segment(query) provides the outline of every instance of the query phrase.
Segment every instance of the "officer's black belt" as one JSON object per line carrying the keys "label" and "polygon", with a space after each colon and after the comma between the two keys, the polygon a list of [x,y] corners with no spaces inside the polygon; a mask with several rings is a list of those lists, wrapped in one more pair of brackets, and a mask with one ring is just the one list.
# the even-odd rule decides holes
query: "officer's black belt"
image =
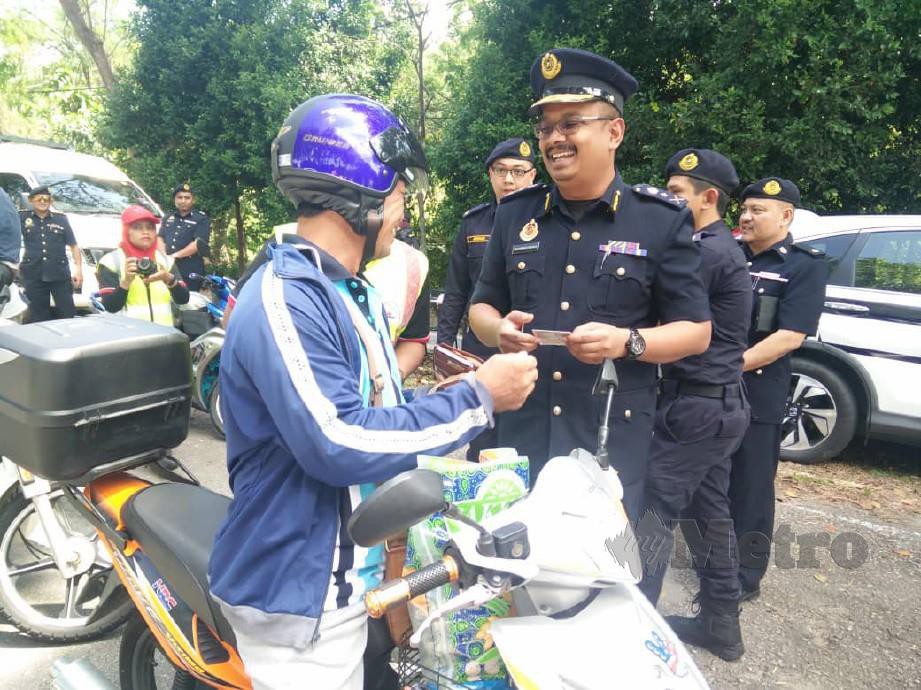
{"label": "officer's black belt", "polygon": [[741,397],[741,387],[739,383],[718,385],[714,384],[699,384],[683,381],[671,379],[663,379],[660,383],[660,390],[664,393],[669,393],[689,395],[695,395],[708,398],[721,399],[729,397]]}

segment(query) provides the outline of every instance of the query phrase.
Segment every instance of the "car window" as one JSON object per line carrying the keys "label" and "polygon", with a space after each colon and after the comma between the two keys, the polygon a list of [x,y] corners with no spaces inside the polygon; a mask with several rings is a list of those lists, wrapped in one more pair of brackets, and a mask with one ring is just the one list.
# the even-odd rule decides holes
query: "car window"
{"label": "car window", "polygon": [[849,261],[847,266],[839,266],[857,237],[857,233],[849,233],[798,242],[796,244],[812,249],[817,249],[823,252],[823,258],[828,268],[828,284],[850,286],[853,280],[853,268],[852,261]]}
{"label": "car window", "polygon": [[870,234],[856,261],[855,286],[859,287],[906,292],[921,294],[921,229],[914,231],[880,232]]}
{"label": "car window", "polygon": [[129,181],[107,180],[82,175],[65,173],[35,172],[35,176],[40,183],[48,186],[52,194],[54,207],[57,211],[73,213],[90,213],[118,215],[130,204],[139,204],[156,213],[156,211],[140,189]]}
{"label": "car window", "polygon": [[13,173],[0,173],[0,185],[8,194],[16,207],[21,211],[29,207],[22,201],[22,193],[28,193],[30,188],[25,179],[20,175]]}

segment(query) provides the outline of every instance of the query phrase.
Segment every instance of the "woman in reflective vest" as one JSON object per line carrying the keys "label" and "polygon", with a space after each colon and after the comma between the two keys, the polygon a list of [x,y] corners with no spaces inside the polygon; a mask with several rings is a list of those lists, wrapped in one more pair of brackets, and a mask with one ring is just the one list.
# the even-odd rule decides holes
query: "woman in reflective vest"
{"label": "woman in reflective vest", "polygon": [[103,256],[97,268],[97,276],[101,290],[101,301],[107,311],[168,326],[174,326],[173,303],[184,304],[189,300],[189,290],[167,256],[156,249],[156,225],[158,218],[146,208],[132,204],[122,214],[123,239],[118,248]]}

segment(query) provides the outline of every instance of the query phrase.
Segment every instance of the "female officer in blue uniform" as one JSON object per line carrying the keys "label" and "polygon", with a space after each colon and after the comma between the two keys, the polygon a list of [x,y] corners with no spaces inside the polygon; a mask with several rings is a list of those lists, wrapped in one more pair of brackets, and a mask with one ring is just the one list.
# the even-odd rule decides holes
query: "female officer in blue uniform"
{"label": "female officer in blue uniform", "polygon": [[769,560],[774,518],[774,483],[781,440],[781,427],[791,380],[791,352],[799,348],[806,336],[815,334],[824,303],[827,271],[820,251],[795,245],[789,231],[795,208],[800,205],[800,192],[792,181],[770,176],[743,189],[740,220],[741,238],[751,274],[753,297],[753,306],[749,332],[749,348],[744,352],[743,377],[751,407],[751,423],[738,451],[733,455],[729,494],[734,527],[739,540],[739,574],[743,601],[756,597]]}
{"label": "female officer in blue uniform", "polygon": [[[57,318],[72,318],[75,314],[73,291],[82,285],[82,256],[69,222],[64,214],[49,211],[53,199],[47,186],[43,186],[31,190],[28,198],[34,210],[20,212],[24,253],[20,268],[24,288],[29,301],[30,322],[48,321],[56,316],[52,313],[50,301],[53,296]],[[66,255],[67,247],[71,253],[76,268],[72,277]]]}
{"label": "female officer in blue uniform", "polygon": [[[530,459],[533,479],[549,458],[579,447],[595,449],[603,401],[591,395],[599,364],[606,358],[616,359],[620,386],[610,417],[609,458],[623,482],[628,516],[636,520],[641,502],[655,407],[657,365],[706,350],[710,333],[708,300],[699,276],[700,254],[693,242],[691,214],[676,196],[646,185],[628,186],[615,169],[615,153],[623,139],[625,125],[622,115],[624,101],[636,91],[637,81],[617,63],[586,51],[554,48],[536,60],[531,69],[531,84],[537,99],[529,111],[541,118],[535,129],[552,186],[535,185],[503,198],[497,209],[493,230],[470,309],[470,322],[480,341],[507,351],[536,351],[540,376],[535,391],[521,410],[497,418],[500,446],[513,446]],[[542,346],[531,328],[570,332],[563,347]]]}

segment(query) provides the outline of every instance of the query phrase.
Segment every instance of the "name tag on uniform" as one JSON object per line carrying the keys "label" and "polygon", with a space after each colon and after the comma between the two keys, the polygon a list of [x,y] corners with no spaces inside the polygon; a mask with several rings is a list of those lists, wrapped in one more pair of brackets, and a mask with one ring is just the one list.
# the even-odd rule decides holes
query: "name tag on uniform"
{"label": "name tag on uniform", "polygon": [[751,272],[752,288],[756,288],[760,280],[764,280],[784,283],[789,282],[789,279],[783,277],[779,274],[774,272],[768,272]]}
{"label": "name tag on uniform", "polygon": [[540,242],[529,242],[531,243],[517,244],[513,245],[512,250],[512,255],[522,254],[535,252],[539,250]]}
{"label": "name tag on uniform", "polygon": [[477,234],[475,235],[469,235],[466,240],[468,244],[473,244],[486,243],[490,240],[490,235],[484,234]]}

